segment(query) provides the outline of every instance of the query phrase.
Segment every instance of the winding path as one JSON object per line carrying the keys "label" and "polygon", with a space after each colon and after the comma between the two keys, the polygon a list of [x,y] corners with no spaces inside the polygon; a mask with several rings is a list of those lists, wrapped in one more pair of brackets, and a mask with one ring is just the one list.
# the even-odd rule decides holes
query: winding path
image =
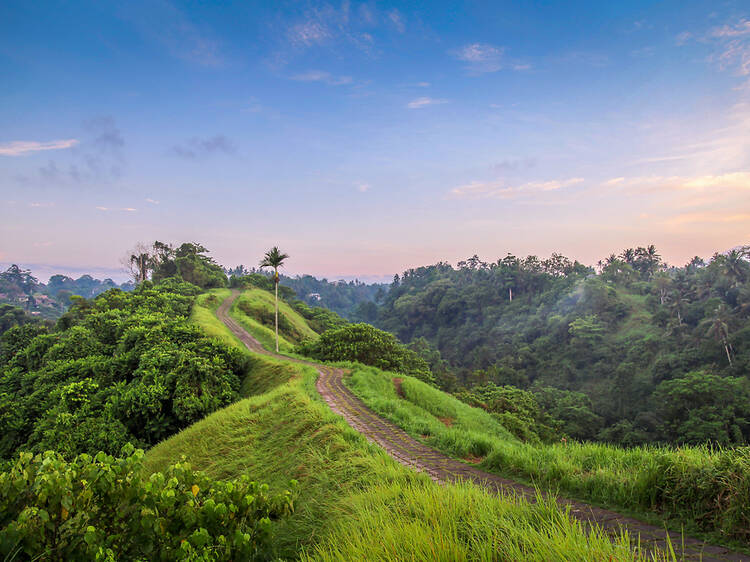
{"label": "winding path", "polygon": [[[233,334],[253,352],[313,366],[319,371],[319,376],[316,385],[318,392],[334,412],[342,416],[353,428],[384,449],[401,464],[427,474],[438,483],[456,482],[460,480],[471,481],[493,492],[514,493],[535,502],[536,491],[532,488],[484,471],[472,465],[454,459],[416,440],[394,424],[380,417],[361,402],[343,383],[345,373],[343,369],[278,355],[268,351],[236,321],[229,314],[230,307],[240,292],[235,290],[218,308],[217,315]],[[633,537],[640,535],[640,544],[647,550],[651,547],[667,549],[667,533],[680,560],[702,560],[706,562],[742,561],[750,562],[750,556],[738,553],[672,532],[611,511],[568,499],[558,498],[557,502],[562,506],[570,508],[570,514],[587,526],[596,525],[613,535],[617,535],[624,529]]]}

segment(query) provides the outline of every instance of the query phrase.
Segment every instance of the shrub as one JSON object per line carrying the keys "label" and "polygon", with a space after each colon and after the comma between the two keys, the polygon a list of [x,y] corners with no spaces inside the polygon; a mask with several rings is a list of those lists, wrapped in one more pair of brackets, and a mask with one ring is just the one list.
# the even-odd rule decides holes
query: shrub
{"label": "shrub", "polygon": [[21,453],[15,463],[5,472],[0,473],[0,554],[7,559],[84,560],[154,559],[159,560],[253,560],[270,558],[270,533],[274,520],[293,511],[293,491],[297,482],[290,482],[291,489],[274,496],[269,495],[267,485],[252,481],[246,476],[230,481],[213,480],[182,462],[172,465],[163,473],[148,474],[143,468],[143,452],[128,445],[123,448],[123,457],[115,458],[100,452],[94,457],[83,453],[68,463],[56,452],[48,451],[42,454]]}
{"label": "shrub", "polygon": [[296,352],[321,360],[338,361],[355,361],[385,370],[397,372],[413,376],[434,385],[434,379],[426,362],[414,352],[399,342],[395,336],[364,323],[357,323],[326,331],[315,342],[304,342],[296,348]]}

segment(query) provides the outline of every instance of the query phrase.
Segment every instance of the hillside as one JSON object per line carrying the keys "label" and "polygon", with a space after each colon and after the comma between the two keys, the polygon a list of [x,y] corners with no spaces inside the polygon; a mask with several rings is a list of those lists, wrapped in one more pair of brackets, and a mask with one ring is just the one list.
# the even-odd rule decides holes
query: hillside
{"label": "hillside", "polygon": [[[521,416],[509,417],[473,407],[425,382],[426,363],[387,334],[361,324],[345,324],[293,300],[280,306],[288,349],[346,358],[346,354],[403,372],[387,372],[352,361],[313,368],[295,356],[270,358],[249,332],[272,349],[270,322],[271,294],[252,286],[242,293],[220,288],[201,293],[196,286],[171,280],[155,286],[147,282],[131,293],[113,290],[92,301],[80,301],[49,334],[46,328],[26,325],[13,328],[0,338],[3,364],[0,412],[4,424],[3,453],[7,459],[23,450],[55,449],[77,466],[91,461],[85,454],[105,447],[115,455],[126,439],[148,448],[145,471],[182,474],[181,495],[188,501],[212,479],[231,490],[243,478],[266,483],[270,494],[293,494],[293,514],[284,505],[275,508],[267,546],[284,558],[335,559],[380,559],[393,556],[422,559],[532,559],[631,560],[664,555],[651,543],[663,541],[662,519],[678,530],[680,525],[721,542],[742,541],[747,522],[747,457],[740,452],[700,449],[627,451],[590,444],[544,445],[535,435],[534,421]],[[570,500],[556,502],[546,490],[626,511],[658,524],[654,527]],[[673,544],[683,543],[693,554],[709,546],[672,534]],[[644,551],[618,530],[621,523],[642,538]],[[409,467],[418,467],[446,485],[440,486]],[[586,536],[592,521],[608,528]],[[122,467],[137,461],[130,458],[106,461]],[[540,485],[541,493],[520,485],[518,481]],[[211,499],[201,496],[201,509],[211,510]],[[243,345],[249,341],[262,354],[252,353]],[[185,462],[206,476],[192,476]],[[64,510],[54,525],[67,525]],[[199,549],[202,539],[195,535],[190,543]],[[191,489],[190,479],[204,483]],[[180,536],[177,526],[169,541]],[[383,446],[370,445],[363,435]]]}
{"label": "hillside", "polygon": [[[280,525],[276,539],[280,556],[320,560],[382,559],[387,558],[462,560],[484,558],[543,560],[598,559],[627,560],[637,559],[619,538],[614,543],[598,533],[588,536],[553,503],[530,504],[523,500],[505,496],[501,502],[471,484],[440,486],[396,463],[378,447],[369,443],[322,403],[314,385],[317,374],[312,368],[255,355],[243,387],[255,389],[250,396],[198,423],[152,449],[147,456],[147,466],[156,471],[185,455],[197,467],[216,477],[227,478],[247,471],[273,487],[284,486],[291,477],[299,481],[299,496],[295,513]],[[193,314],[208,331],[228,342],[235,338],[208,314]],[[206,304],[203,308],[210,312],[214,304]]]}
{"label": "hillside", "polygon": [[545,411],[562,422],[562,432],[577,439],[592,439],[628,445],[656,442],[698,444],[706,442],[741,445],[750,442],[750,304],[750,265],[746,248],[716,255],[707,263],[697,258],[684,267],[669,267],[661,261],[654,247],[627,250],[602,262],[599,273],[557,254],[543,261],[533,255],[523,259],[510,256],[487,264],[475,257],[459,264],[458,269],[444,263],[408,270],[392,284],[373,321],[422,353],[445,390],[454,391],[486,384],[509,385],[532,391]]}

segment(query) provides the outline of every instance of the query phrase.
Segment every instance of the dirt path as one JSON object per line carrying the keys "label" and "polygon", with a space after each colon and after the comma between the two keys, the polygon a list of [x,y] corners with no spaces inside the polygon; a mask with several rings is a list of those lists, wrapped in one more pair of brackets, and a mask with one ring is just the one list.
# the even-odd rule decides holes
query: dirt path
{"label": "dirt path", "polygon": [[[343,383],[345,373],[343,369],[290,358],[269,352],[238,323],[229,316],[228,311],[239,292],[234,290],[231,296],[224,301],[217,310],[217,316],[251,351],[287,360],[311,365],[317,369],[320,375],[316,384],[317,390],[333,411],[343,417],[352,427],[383,448],[400,463],[415,470],[424,472],[437,482],[442,483],[469,480],[494,492],[513,492],[534,502],[536,495],[535,490],[519,483],[485,472],[470,464],[458,461],[414,439],[401,429],[380,417],[361,402]],[[558,497],[557,502],[563,506],[569,506],[571,515],[586,525],[595,524],[612,534],[619,534],[623,528],[634,538],[640,534],[640,544],[647,549],[651,546],[666,549],[667,530],[619,514],[583,503]],[[669,536],[678,558],[683,560],[724,561],[750,561],[750,557],[688,537],[683,538],[679,533],[669,532]]]}

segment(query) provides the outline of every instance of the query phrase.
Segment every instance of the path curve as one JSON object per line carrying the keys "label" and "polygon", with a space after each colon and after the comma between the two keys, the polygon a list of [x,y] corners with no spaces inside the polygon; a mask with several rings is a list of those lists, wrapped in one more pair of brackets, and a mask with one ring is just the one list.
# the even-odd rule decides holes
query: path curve
{"label": "path curve", "polygon": [[[353,428],[378,445],[401,464],[427,474],[437,483],[471,481],[495,493],[514,493],[535,502],[536,491],[532,488],[481,470],[473,465],[456,460],[416,440],[394,424],[380,417],[361,402],[342,382],[346,373],[343,369],[275,354],[264,349],[260,343],[229,315],[229,309],[241,292],[233,290],[231,295],[218,307],[217,316],[246,347],[253,352],[293,362],[311,365],[320,373],[315,386],[321,396],[333,411],[343,417]],[[570,514],[587,526],[594,524],[613,535],[618,535],[624,528],[634,539],[640,534],[640,543],[647,551],[651,546],[666,550],[667,531],[663,529],[617,513],[580,502],[557,497],[558,504],[570,508]],[[714,546],[670,531],[669,536],[676,553],[681,560],[701,560],[705,562],[750,562],[750,556],[730,551],[726,548]]]}

